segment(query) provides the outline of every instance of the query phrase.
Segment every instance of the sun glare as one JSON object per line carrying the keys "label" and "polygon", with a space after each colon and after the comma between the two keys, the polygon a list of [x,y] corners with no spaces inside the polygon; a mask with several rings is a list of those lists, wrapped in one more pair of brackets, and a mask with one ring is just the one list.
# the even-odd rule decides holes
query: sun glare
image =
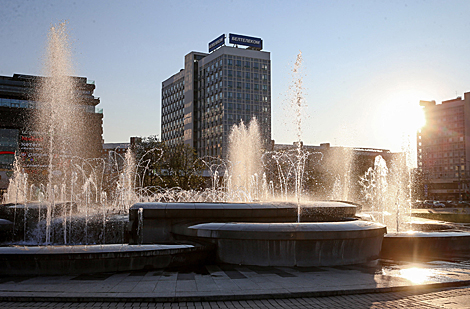
{"label": "sun glare", "polygon": [[407,89],[403,91],[392,91],[383,97],[380,101],[380,109],[381,116],[378,120],[380,121],[380,126],[382,130],[383,137],[387,139],[392,147],[393,145],[396,151],[398,146],[399,148],[403,146],[404,137],[409,138],[411,143],[415,143],[416,135],[419,129],[425,125],[425,119],[423,109],[419,104],[420,100],[430,99],[425,93],[418,91]]}
{"label": "sun glare", "polygon": [[385,117],[393,121],[393,129],[406,134],[415,134],[421,127],[425,125],[425,117],[422,108],[419,104],[420,100],[426,99],[426,97],[418,91],[407,91],[405,92],[397,93],[388,98],[385,103]]}
{"label": "sun glare", "polygon": [[420,284],[425,282],[429,277],[433,275],[433,271],[428,269],[414,267],[412,268],[404,269],[400,270],[400,276],[410,281],[414,284]]}

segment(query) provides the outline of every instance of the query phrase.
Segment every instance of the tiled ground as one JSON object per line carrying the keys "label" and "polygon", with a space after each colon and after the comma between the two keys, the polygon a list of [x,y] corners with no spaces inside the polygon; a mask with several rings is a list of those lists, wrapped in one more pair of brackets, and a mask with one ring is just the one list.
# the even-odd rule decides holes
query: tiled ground
{"label": "tiled ground", "polygon": [[263,308],[345,308],[350,309],[361,308],[407,308],[458,309],[469,308],[470,300],[470,287],[446,289],[425,292],[407,291],[384,293],[378,293],[321,297],[311,297],[276,299],[249,300],[214,301],[198,302],[191,301],[166,303],[158,302],[0,302],[0,308],[36,308],[146,308]]}
{"label": "tiled ground", "polygon": [[470,259],[465,257],[460,260],[448,261],[438,261],[423,263],[389,263],[383,260],[374,265],[360,265],[354,266],[297,268],[291,267],[264,267],[221,265],[210,265],[187,271],[165,270],[142,272],[60,276],[12,277],[0,277],[0,300],[45,300],[116,301],[164,301],[256,299],[270,297],[297,297],[326,296],[338,294],[365,293],[379,291],[387,291],[422,285],[445,287],[449,286],[470,285]]}

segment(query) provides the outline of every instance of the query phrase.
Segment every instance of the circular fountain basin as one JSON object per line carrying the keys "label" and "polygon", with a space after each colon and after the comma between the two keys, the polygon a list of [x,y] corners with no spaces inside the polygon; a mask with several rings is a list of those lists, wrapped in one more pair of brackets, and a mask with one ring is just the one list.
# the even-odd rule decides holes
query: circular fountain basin
{"label": "circular fountain basin", "polygon": [[415,231],[411,232],[392,233],[385,235],[382,246],[381,257],[384,258],[399,260],[414,260],[425,259],[444,258],[454,256],[464,252],[468,253],[470,250],[470,233],[461,231],[428,232],[422,231]]}
{"label": "circular fountain basin", "polygon": [[129,210],[130,216],[137,215],[137,210],[142,209],[145,218],[150,218],[154,217],[163,218],[213,218],[215,217],[224,219],[245,218],[249,221],[254,220],[261,220],[258,218],[275,219],[281,218],[284,220],[297,221],[299,208],[301,221],[337,221],[347,218],[355,217],[357,206],[346,202],[328,201],[314,201],[310,202],[301,202],[300,204],[288,202],[238,203],[207,203],[203,202],[195,203],[190,202],[176,203],[164,203],[158,202],[136,203]]}
{"label": "circular fountain basin", "polygon": [[292,223],[203,223],[186,227],[180,226],[173,231],[189,236],[206,239],[216,244],[217,248],[217,258],[220,262],[232,264],[267,266],[326,266],[343,265],[363,263],[378,258],[381,248],[382,240],[387,228],[381,224],[363,221],[345,221],[341,222],[314,222]]}
{"label": "circular fountain basin", "polygon": [[[329,222],[350,220],[355,217],[357,206],[349,203],[333,201],[314,201],[310,202],[304,202],[299,205],[295,203],[285,202],[241,203],[194,203],[190,202],[182,203],[163,203],[159,202],[137,203],[129,209],[130,243],[157,243],[174,241],[172,231],[175,225],[189,222],[193,225],[198,223],[219,222],[297,222],[300,217],[300,222]],[[137,235],[140,230],[142,235]]]}
{"label": "circular fountain basin", "polygon": [[189,242],[184,244],[144,245],[133,245],[121,244],[97,245],[51,246],[20,246],[0,247],[0,275],[52,275],[75,274],[107,272],[129,271],[146,270],[178,266],[195,265],[207,262],[213,254],[213,246]]}

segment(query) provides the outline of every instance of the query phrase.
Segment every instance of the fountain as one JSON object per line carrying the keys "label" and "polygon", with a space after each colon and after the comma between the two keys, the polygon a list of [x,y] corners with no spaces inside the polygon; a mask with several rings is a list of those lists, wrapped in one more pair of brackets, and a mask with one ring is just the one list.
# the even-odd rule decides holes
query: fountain
{"label": "fountain", "polygon": [[[293,151],[261,153],[259,146],[259,129],[255,118],[246,126],[242,123],[231,130],[229,160],[224,162],[205,159],[204,163],[212,174],[212,188],[201,190],[138,188],[137,170],[142,162],[136,162],[130,150],[126,153],[122,170],[117,169],[118,164],[105,165],[104,160],[86,160],[76,156],[81,143],[76,144],[76,132],[83,132],[80,119],[76,113],[71,66],[68,60],[67,38],[65,24],[51,29],[48,68],[36,100],[42,103],[33,131],[45,132],[43,150],[47,177],[38,184],[30,185],[17,159],[13,178],[6,197],[8,204],[2,205],[2,213],[13,219],[1,224],[2,230],[12,229],[11,242],[0,248],[0,274],[55,274],[93,272],[126,271],[198,264],[214,261],[235,264],[269,266],[327,266],[363,263],[379,258],[387,222],[384,215],[380,223],[358,219],[356,215],[357,204],[335,201],[311,201],[303,196],[306,161],[313,157],[322,159],[321,155],[303,150],[301,139],[301,110],[304,103],[301,77],[294,80],[292,104],[296,114],[297,146]],[[402,194],[406,189],[384,180],[388,171],[378,158],[377,167],[364,176],[364,183],[371,183],[368,194],[374,211],[385,205],[389,195],[380,195],[388,188],[398,189],[393,194]],[[336,186],[340,199],[346,199],[348,176],[346,172]],[[269,168],[276,171],[276,178],[269,178],[263,170],[262,162],[269,162]],[[104,174],[110,169],[116,172],[109,180],[111,186],[103,185]],[[293,72],[299,73],[302,58],[299,53]],[[396,220],[396,230],[401,224]],[[123,218],[127,213],[129,220]]]}
{"label": "fountain", "polygon": [[[263,155],[264,159],[276,164],[270,167],[278,170],[280,197],[282,201],[276,200],[274,193],[270,196],[264,173],[260,184],[259,180],[262,172],[260,167],[259,134],[254,119],[247,130],[243,123],[233,128],[230,137],[230,179],[228,191],[241,189],[252,200],[244,203],[225,202],[213,203],[150,203],[137,203],[130,208],[129,215],[131,230],[130,243],[153,243],[172,242],[180,240],[191,240],[213,244],[215,248],[217,261],[225,263],[264,266],[327,266],[363,263],[378,258],[386,229],[384,225],[378,223],[362,221],[355,218],[356,206],[350,203],[330,201],[302,201],[304,172],[306,160],[311,154],[302,149],[301,136],[301,110],[303,105],[302,79],[297,77],[302,59],[299,53],[293,71],[295,76],[292,104],[296,114],[295,121],[297,135],[296,150],[285,152],[268,152]],[[252,201],[261,197],[268,197],[267,201],[261,202]],[[260,193],[260,188],[266,191]]]}

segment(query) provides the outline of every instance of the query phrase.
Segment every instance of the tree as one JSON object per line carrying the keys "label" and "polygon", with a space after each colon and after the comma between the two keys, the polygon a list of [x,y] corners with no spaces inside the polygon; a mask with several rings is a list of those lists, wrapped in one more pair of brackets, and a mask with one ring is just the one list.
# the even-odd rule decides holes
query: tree
{"label": "tree", "polygon": [[187,145],[180,144],[170,149],[166,149],[163,154],[164,164],[166,171],[163,175],[167,187],[179,187],[185,190],[200,188],[204,183],[203,173],[204,165],[200,160],[197,160],[197,155],[195,149]]}
{"label": "tree", "polygon": [[138,139],[134,146],[134,151],[138,168],[138,172],[142,187],[159,187],[168,188],[179,187],[185,190],[200,188],[204,183],[203,174],[204,165],[197,157],[196,151],[192,147],[182,144],[170,147],[161,142],[156,136],[148,136],[150,137]]}

